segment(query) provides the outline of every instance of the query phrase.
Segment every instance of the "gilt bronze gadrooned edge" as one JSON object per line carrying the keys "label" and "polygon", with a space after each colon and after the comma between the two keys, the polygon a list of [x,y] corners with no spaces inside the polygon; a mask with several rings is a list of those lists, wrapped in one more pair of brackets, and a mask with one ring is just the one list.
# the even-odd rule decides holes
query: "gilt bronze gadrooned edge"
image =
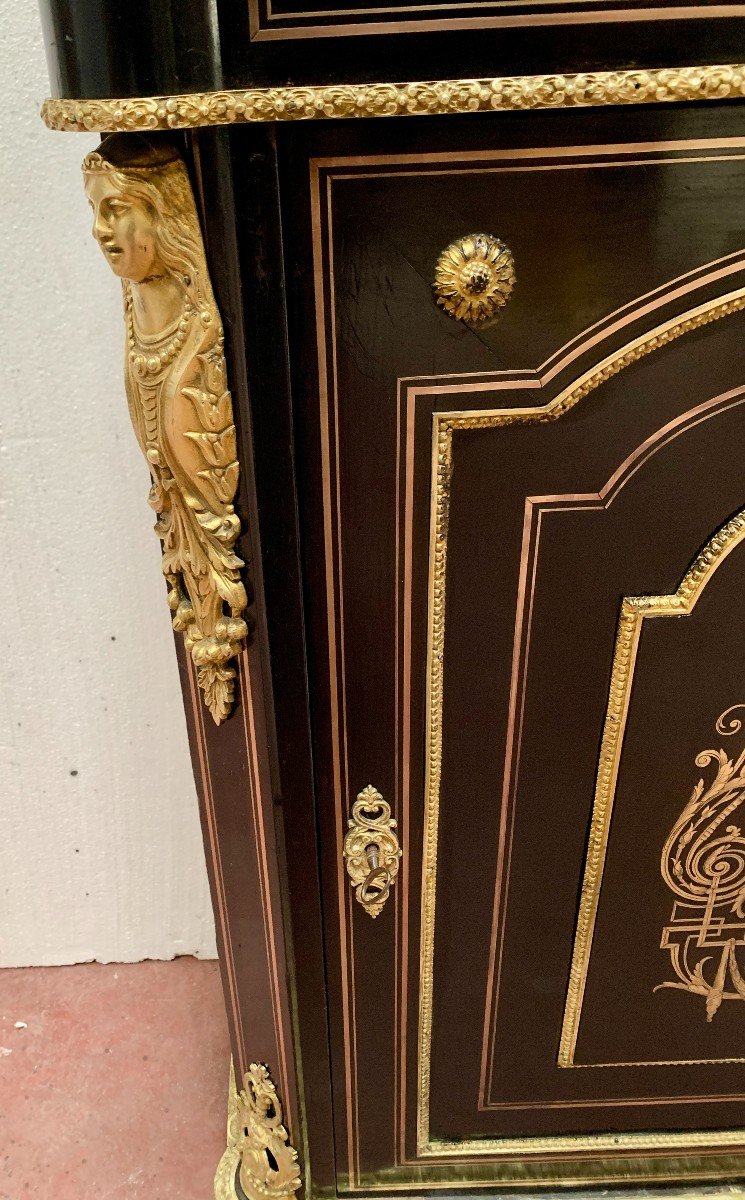
{"label": "gilt bronze gadrooned edge", "polygon": [[475,112],[700,101],[719,101],[745,97],[745,64],[722,65],[435,81],[243,89],[153,97],[122,99],[47,99],[40,112],[49,129],[90,132],[141,132],[257,122],[366,117],[413,116]]}

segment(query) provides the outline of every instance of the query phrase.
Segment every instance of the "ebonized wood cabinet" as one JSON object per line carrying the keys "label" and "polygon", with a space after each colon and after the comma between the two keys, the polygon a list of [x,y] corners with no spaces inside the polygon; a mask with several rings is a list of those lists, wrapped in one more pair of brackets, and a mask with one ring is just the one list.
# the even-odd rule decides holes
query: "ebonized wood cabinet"
{"label": "ebonized wood cabinet", "polygon": [[[46,0],[45,20],[55,100],[44,111],[56,127],[97,128],[178,152],[188,167],[224,340],[241,472],[236,498],[249,636],[236,647],[235,706],[218,726],[208,716],[190,656],[177,639],[238,1080],[217,1197],[354,1196],[604,1189],[730,1192],[745,1173],[742,1112],[745,1053],[745,756],[742,609],[745,568],[743,311],[745,307],[743,5],[574,2],[372,5],[359,9],[237,0],[174,5]],[[432,285],[444,250],[460,240],[466,251],[450,263],[470,302],[490,293],[495,277],[471,235],[488,235],[499,259],[503,303],[493,321],[464,322],[436,303]]]}

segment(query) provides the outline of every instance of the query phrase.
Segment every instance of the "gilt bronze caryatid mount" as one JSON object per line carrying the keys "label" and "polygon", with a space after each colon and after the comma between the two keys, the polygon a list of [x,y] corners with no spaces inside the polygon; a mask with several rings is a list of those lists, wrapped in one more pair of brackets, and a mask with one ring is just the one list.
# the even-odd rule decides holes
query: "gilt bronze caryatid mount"
{"label": "gilt bronze caryatid mount", "polygon": [[184,161],[170,144],[136,137],[112,136],[83,160],[86,195],[94,214],[93,233],[114,273],[122,280],[126,336],[125,385],[132,424],[151,473],[149,501],[157,515],[155,529],[163,544],[163,567],[175,629],[183,633],[208,708],[218,725],[229,713],[234,697],[235,667],[231,664],[248,632],[242,615],[248,599],[239,573],[244,564],[234,550],[241,526],[233,505],[239,474],[231,395],[227,385],[221,320],[213,295],[195,203]]}

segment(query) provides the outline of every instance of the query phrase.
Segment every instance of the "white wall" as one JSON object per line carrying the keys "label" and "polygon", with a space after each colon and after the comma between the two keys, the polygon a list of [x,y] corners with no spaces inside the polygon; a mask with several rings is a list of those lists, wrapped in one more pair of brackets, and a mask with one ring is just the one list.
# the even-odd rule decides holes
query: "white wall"
{"label": "white wall", "polygon": [[178,679],[151,511],[146,502],[148,477],[129,424],[122,382],[123,333],[119,287],[89,235],[89,212],[82,193],[80,162],[97,138],[46,131],[37,114],[48,87],[36,3],[0,0],[0,76],[5,84],[0,120],[0,276],[2,327],[0,406],[0,546],[2,570],[0,657],[0,966],[167,958],[177,954],[214,955],[214,934]]}

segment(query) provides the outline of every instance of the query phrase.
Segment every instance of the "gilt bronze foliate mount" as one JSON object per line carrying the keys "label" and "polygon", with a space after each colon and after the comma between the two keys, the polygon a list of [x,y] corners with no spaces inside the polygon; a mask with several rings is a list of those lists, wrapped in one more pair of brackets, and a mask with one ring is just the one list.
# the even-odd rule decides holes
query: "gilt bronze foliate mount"
{"label": "gilt bronze foliate mount", "polygon": [[83,160],[86,193],[94,214],[93,233],[114,273],[122,280],[126,336],[125,385],[131,421],[151,475],[149,502],[156,514],[155,528],[163,547],[162,569],[169,586],[168,598],[174,628],[183,634],[207,705],[217,725],[229,714],[234,699],[235,659],[248,633],[243,614],[248,600],[240,574],[243,562],[234,549],[241,527],[233,505],[239,474],[231,395],[227,385],[221,321],[212,290],[194,199],[184,162],[171,146],[135,137],[113,136]]}
{"label": "gilt bronze foliate mount", "polygon": [[297,1153],[290,1142],[288,1131],[284,1124],[282,1106],[268,1067],[261,1063],[252,1063],[243,1079],[243,1088],[238,1089],[232,1064],[230,1074],[227,1134],[227,1147],[216,1172],[214,1191],[216,1200],[239,1200],[239,1196],[251,1200],[292,1200],[302,1184]]}
{"label": "gilt bronze foliate mount", "polygon": [[460,238],[452,243],[440,254],[436,265],[433,291],[436,303],[452,317],[469,325],[480,325],[495,318],[508,301],[515,284],[514,258],[508,246],[494,235],[475,233]]}

